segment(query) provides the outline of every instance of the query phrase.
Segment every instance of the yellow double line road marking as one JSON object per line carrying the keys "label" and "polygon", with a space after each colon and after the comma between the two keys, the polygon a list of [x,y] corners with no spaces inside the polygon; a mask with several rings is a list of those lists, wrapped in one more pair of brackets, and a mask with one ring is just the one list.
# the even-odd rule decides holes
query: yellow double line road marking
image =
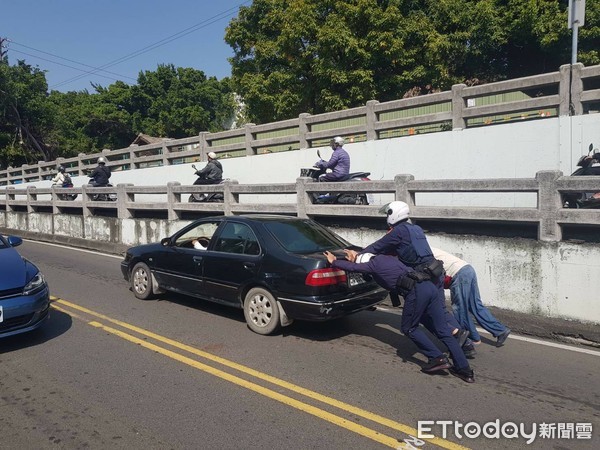
{"label": "yellow double line road marking", "polygon": [[[56,303],[111,323],[123,328],[227,367],[294,392],[387,427],[413,437],[417,436],[417,430],[411,427],[332,398],[296,385],[248,367],[220,357],[127,323],[109,317],[86,308],[59,298],[52,297],[54,308],[81,320],[87,320],[79,315],[57,306]],[[392,448],[412,448],[396,438],[386,435],[313,406],[223,371],[111,327],[102,324],[96,321],[88,321],[90,325],[103,330],[133,343],[210,374],[322,419]],[[443,448],[455,450],[467,448],[440,438],[425,439],[431,443]]]}

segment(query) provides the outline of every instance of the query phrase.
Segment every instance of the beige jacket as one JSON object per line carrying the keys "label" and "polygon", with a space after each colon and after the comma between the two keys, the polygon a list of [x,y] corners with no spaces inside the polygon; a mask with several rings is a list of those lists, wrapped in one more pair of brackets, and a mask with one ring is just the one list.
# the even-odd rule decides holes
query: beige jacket
{"label": "beige jacket", "polygon": [[443,266],[447,276],[454,277],[458,272],[462,268],[468,264],[467,262],[451,254],[439,249],[431,247],[435,259],[441,260],[443,262]]}

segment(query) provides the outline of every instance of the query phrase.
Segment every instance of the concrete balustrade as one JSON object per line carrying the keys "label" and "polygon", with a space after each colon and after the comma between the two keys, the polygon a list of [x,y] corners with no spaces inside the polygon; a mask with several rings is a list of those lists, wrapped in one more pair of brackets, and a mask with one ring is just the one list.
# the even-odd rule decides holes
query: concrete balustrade
{"label": "concrete balustrade", "polygon": [[592,89],[600,79],[600,66],[585,67],[581,64],[560,66],[560,71],[477,86],[456,85],[449,91],[380,103],[374,100],[361,107],[317,115],[300,114],[298,118],[273,123],[257,125],[249,123],[242,128],[214,133],[201,132],[198,136],[166,140],[160,143],[115,150],[108,150],[88,155],[81,153],[76,157],[58,159],[53,161],[0,170],[0,187],[49,179],[58,164],[63,164],[71,175],[77,176],[94,167],[99,156],[104,156],[113,171],[132,170],[153,165],[164,166],[179,164],[187,159],[205,159],[208,152],[212,151],[222,158],[234,156],[253,156],[265,152],[318,147],[336,134],[358,141],[372,141],[417,133],[419,127],[427,127],[426,133],[479,127],[525,119],[546,119],[551,117],[586,114],[599,109],[600,89]]}
{"label": "concrete balustrade", "polygon": [[[132,219],[138,217],[166,217],[170,220],[180,220],[187,212],[231,215],[250,213],[262,213],[296,215],[302,217],[336,216],[343,217],[378,217],[380,205],[339,205],[313,204],[312,195],[324,192],[346,192],[387,195],[388,200],[401,200],[410,205],[412,219],[471,221],[486,223],[517,223],[537,224],[539,241],[557,242],[562,239],[561,227],[565,225],[600,225],[600,210],[564,209],[561,194],[585,191],[594,192],[600,189],[600,177],[564,177],[560,171],[539,171],[534,179],[429,180],[415,180],[412,175],[398,175],[392,180],[368,181],[357,183],[316,183],[310,178],[298,178],[295,183],[259,184],[240,184],[233,179],[218,185],[183,185],[173,181],[164,186],[136,186],[125,183],[103,188],[86,185],[76,188],[37,188],[31,185],[24,189],[10,187],[0,192],[0,215],[18,212],[80,215],[84,218],[111,214],[120,219]],[[529,207],[495,207],[493,201],[486,206],[421,205],[416,196],[425,193],[493,193],[533,193],[537,198],[536,205]],[[222,192],[224,203],[192,203],[187,200],[191,194]],[[97,194],[116,194],[117,201],[95,200]],[[58,194],[78,194],[74,201],[60,200]]]}

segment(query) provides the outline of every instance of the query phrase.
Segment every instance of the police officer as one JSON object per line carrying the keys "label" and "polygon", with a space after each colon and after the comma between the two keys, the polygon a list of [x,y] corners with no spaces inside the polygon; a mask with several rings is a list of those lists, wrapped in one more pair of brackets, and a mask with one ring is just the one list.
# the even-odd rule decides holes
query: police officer
{"label": "police officer", "polygon": [[[381,287],[390,290],[397,290],[403,295],[405,302],[401,322],[401,331],[413,341],[424,355],[428,358],[428,362],[423,368],[423,372],[430,373],[447,369],[454,375],[469,383],[474,383],[474,374],[458,342],[451,334],[445,320],[445,310],[438,300],[438,288],[429,280],[430,276],[422,272],[418,272],[409,267],[393,256],[364,253],[359,254],[350,250],[345,250],[347,260],[338,260],[335,255],[329,252],[324,253],[332,267],[352,272],[369,273]],[[447,346],[455,366],[451,366],[447,358],[433,343],[418,324],[430,322],[432,326],[432,332]]]}
{"label": "police officer", "polygon": [[[391,229],[383,237],[365,248],[361,253],[369,253],[391,255],[396,255],[402,263],[418,271],[428,273],[438,289],[438,300],[446,313],[446,321],[462,347],[466,343],[465,350],[470,358],[475,354],[474,346],[468,340],[468,331],[461,329],[455,317],[445,309],[445,297],[443,284],[444,278],[443,263],[435,259],[421,227],[409,221],[409,206],[403,201],[393,201],[381,209],[387,214],[387,223]],[[394,306],[399,306],[399,301],[396,292],[392,290],[390,294]],[[433,325],[426,319],[424,325],[432,332]]]}

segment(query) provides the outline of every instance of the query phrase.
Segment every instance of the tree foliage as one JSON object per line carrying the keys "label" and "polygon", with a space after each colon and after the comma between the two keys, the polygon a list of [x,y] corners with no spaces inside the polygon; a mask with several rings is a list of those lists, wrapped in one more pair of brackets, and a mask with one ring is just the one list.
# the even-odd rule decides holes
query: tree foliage
{"label": "tree foliage", "polygon": [[44,72],[21,61],[12,67],[5,58],[0,64],[0,163],[3,167],[41,160],[52,160],[58,156],[69,157],[82,153],[90,153],[106,148],[126,148],[139,132],[160,137],[180,138],[195,135],[202,131],[220,131],[226,128],[233,115],[234,102],[228,79],[207,78],[202,71],[189,68],[176,68],[171,65],[159,65],[156,71],[146,71],[139,74],[138,83],[130,86],[120,80],[107,87],[93,85],[94,92],[83,91],[62,93],[57,91],[47,92],[47,84]]}
{"label": "tree foliage", "polygon": [[[225,39],[235,52],[231,60],[233,85],[246,103],[249,120],[260,123],[293,117],[302,112],[319,113],[362,105],[371,99],[386,101],[420,93],[449,89],[452,84],[489,82],[558,70],[559,66],[570,62],[571,33],[567,26],[567,0],[254,0],[251,6],[241,8],[239,15],[230,22]],[[579,33],[579,61],[587,65],[600,64],[600,0],[587,0],[586,25]]]}

